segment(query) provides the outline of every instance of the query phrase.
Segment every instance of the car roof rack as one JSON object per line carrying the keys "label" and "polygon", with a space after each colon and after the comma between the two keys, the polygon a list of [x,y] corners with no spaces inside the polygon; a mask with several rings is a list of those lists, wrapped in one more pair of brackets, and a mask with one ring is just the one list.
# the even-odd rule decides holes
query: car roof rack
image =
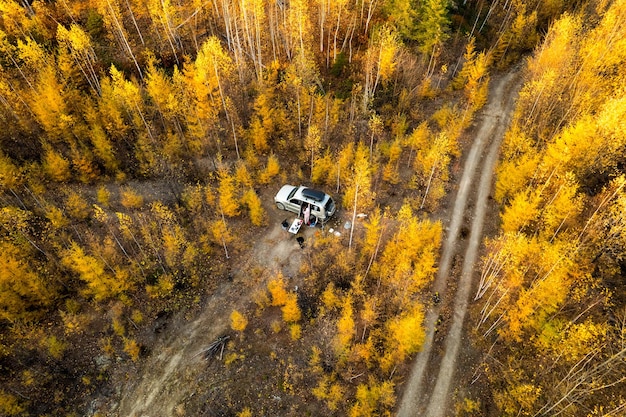
{"label": "car roof rack", "polygon": [[318,202],[322,202],[324,199],[326,194],[322,191],[317,190],[309,188],[304,188],[301,192],[303,196],[311,199]]}

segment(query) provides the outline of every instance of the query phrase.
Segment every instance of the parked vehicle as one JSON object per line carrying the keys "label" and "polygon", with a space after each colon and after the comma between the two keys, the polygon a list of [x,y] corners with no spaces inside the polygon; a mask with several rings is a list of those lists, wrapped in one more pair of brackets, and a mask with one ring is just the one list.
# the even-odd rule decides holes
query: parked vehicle
{"label": "parked vehicle", "polygon": [[276,205],[279,209],[289,211],[297,214],[305,219],[305,223],[314,224],[318,222],[322,224],[326,223],[335,212],[335,203],[331,196],[322,191],[302,186],[284,185],[279,191],[274,198]]}

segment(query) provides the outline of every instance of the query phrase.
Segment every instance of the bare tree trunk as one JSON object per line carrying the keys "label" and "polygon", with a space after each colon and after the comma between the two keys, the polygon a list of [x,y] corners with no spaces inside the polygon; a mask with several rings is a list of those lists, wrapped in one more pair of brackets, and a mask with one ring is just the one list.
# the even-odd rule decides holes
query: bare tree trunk
{"label": "bare tree trunk", "polygon": [[145,46],[145,44],[143,36],[141,30],[140,30],[130,4],[128,0],[125,0],[126,5],[130,13],[131,19],[139,36],[142,46]]}
{"label": "bare tree trunk", "polygon": [[[224,250],[226,259],[229,259],[229,256],[227,247],[226,242],[223,235],[222,234],[221,238]],[[227,227],[224,214],[223,211],[220,205],[220,212],[222,220],[225,230],[227,230]]]}
{"label": "bare tree trunk", "polygon": [[359,185],[357,182],[355,189],[355,193],[353,209],[353,213],[352,217],[350,233],[349,244],[349,250],[351,250],[352,241],[353,237],[354,225],[356,217],[357,204],[358,192]]}
{"label": "bare tree trunk", "polygon": [[429,191],[436,167],[436,164],[434,164],[430,174],[426,189],[420,207],[420,209],[422,209],[424,205]]}
{"label": "bare tree trunk", "polygon": [[217,62],[214,62],[214,69],[220,95],[227,120],[231,126],[233,135],[237,158],[240,159],[240,155],[238,146],[238,142],[237,135],[235,127],[234,122],[228,110],[227,105],[222,88],[217,66]]}
{"label": "bare tree trunk", "polygon": [[122,25],[119,20],[115,11],[109,0],[107,0],[107,4],[109,9],[110,14],[115,24],[116,30],[117,28],[117,33],[124,47],[129,54],[134,63],[140,77],[143,81],[143,74],[130,45],[126,36]]}

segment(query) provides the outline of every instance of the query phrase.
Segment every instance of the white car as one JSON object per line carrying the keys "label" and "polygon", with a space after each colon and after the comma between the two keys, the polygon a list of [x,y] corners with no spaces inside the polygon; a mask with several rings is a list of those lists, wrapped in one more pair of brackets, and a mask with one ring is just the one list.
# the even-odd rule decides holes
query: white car
{"label": "white car", "polygon": [[308,209],[309,224],[315,224],[318,222],[322,224],[326,223],[335,212],[335,203],[331,196],[324,192],[303,186],[284,185],[279,191],[274,198],[276,205],[279,209],[289,211],[295,213],[299,216],[305,217]]}

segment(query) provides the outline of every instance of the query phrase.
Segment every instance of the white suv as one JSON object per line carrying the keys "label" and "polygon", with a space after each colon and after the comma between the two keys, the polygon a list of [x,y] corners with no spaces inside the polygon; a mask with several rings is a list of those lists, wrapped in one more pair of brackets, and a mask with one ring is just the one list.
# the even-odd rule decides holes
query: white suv
{"label": "white suv", "polygon": [[274,198],[276,205],[279,209],[292,212],[304,217],[307,209],[310,210],[309,215],[310,217],[309,224],[314,224],[319,221],[322,224],[326,223],[335,212],[335,202],[329,195],[321,191],[301,186],[284,185],[279,191]]}

